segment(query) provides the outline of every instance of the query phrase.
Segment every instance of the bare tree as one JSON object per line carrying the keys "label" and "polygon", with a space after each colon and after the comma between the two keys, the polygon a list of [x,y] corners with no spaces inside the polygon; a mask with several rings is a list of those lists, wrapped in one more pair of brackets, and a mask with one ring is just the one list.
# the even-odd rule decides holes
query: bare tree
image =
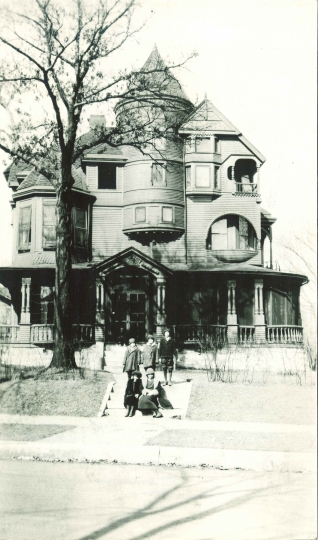
{"label": "bare tree", "polygon": [[316,244],[316,233],[312,231],[304,224],[303,228],[301,232],[290,231],[288,235],[282,238],[278,243],[280,257],[283,262],[284,269],[307,276],[310,281],[301,288],[301,308],[304,325],[305,345],[307,346],[309,354],[315,356],[316,352],[317,312],[317,276],[316,259],[317,255]]}
{"label": "bare tree", "polygon": [[[55,0],[31,0],[26,3],[19,2],[17,11],[11,11],[7,0],[1,12],[0,40],[6,55],[0,66],[0,105],[5,108],[10,118],[10,130],[0,131],[0,148],[12,157],[14,163],[23,162],[33,167],[36,172],[49,179],[56,191],[56,221],[55,334],[53,364],[67,368],[75,367],[71,336],[72,324],[70,305],[71,248],[72,242],[71,225],[72,191],[72,164],[82,156],[84,150],[100,143],[107,143],[113,146],[129,144],[145,152],[151,148],[156,149],[156,140],[168,137],[177,142],[177,125],[190,110],[190,104],[182,92],[179,84],[168,69],[183,66],[186,60],[167,67],[158,56],[138,71],[119,70],[114,74],[112,59],[115,53],[142,29],[143,23],[138,22],[140,5],[137,0],[69,0],[65,3]],[[96,103],[117,106],[117,125],[111,128],[97,127],[89,140],[77,136],[84,108]]]}

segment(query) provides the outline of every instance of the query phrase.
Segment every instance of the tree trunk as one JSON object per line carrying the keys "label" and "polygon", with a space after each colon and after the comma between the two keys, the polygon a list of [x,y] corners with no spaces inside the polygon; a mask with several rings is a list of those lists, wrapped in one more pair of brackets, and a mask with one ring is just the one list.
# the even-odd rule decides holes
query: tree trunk
{"label": "tree trunk", "polygon": [[54,348],[51,366],[58,367],[68,370],[76,368],[73,343],[72,326],[71,288],[72,266],[71,252],[72,244],[72,213],[71,190],[73,182],[71,172],[71,158],[64,161],[70,161],[63,166],[63,157],[62,159],[61,184],[56,191],[56,218],[57,222],[56,231],[56,260],[55,283],[54,312]]}

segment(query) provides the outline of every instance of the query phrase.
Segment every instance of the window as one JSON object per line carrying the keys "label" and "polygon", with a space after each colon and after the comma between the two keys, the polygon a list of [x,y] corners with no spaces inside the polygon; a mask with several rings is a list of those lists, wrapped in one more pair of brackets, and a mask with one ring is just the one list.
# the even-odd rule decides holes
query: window
{"label": "window", "polygon": [[214,139],[214,153],[220,153],[220,142],[218,138],[216,136]]}
{"label": "window", "polygon": [[19,217],[19,222],[18,245],[18,250],[29,250],[31,243],[31,220],[32,212],[31,205],[20,208]]}
{"label": "window", "polygon": [[200,137],[201,138],[196,138],[195,144],[196,146],[196,152],[207,153],[211,152],[211,142],[209,137],[202,138]]}
{"label": "window", "polygon": [[220,189],[220,183],[219,176],[220,172],[219,169],[221,169],[217,166],[215,166],[214,169],[214,189]]}
{"label": "window", "polygon": [[163,165],[154,163],[153,165],[152,163],[151,179],[152,186],[165,185],[165,171]]}
{"label": "window", "polygon": [[195,171],[196,169],[196,176],[195,183],[196,187],[202,188],[206,187],[210,187],[210,167],[208,166],[202,165],[204,166],[197,165]]}
{"label": "window", "polygon": [[190,188],[191,186],[191,167],[186,167],[186,184],[187,188]]}
{"label": "window", "polygon": [[98,189],[111,189],[115,190],[117,185],[116,180],[116,164],[112,163],[100,163],[98,166]]}
{"label": "window", "polygon": [[54,248],[56,244],[56,225],[55,208],[55,204],[47,204],[43,203],[43,215],[42,238],[42,245],[44,249]]}
{"label": "window", "polygon": [[139,207],[135,208],[135,222],[138,223],[146,222],[146,207]]}
{"label": "window", "polygon": [[192,150],[192,141],[191,137],[187,137],[189,138],[185,139],[185,151],[186,153],[190,153]]}
{"label": "window", "polygon": [[87,214],[86,210],[81,209],[77,208],[73,208],[73,233],[74,235],[73,240],[75,248],[87,248],[88,238],[87,218]]}
{"label": "window", "polygon": [[171,207],[162,207],[162,221],[168,223],[172,223],[173,221],[173,208]]}
{"label": "window", "polygon": [[211,230],[211,234],[212,250],[225,250],[229,249],[250,250],[257,250],[257,238],[253,227],[244,217],[236,215],[227,215],[213,223]]}

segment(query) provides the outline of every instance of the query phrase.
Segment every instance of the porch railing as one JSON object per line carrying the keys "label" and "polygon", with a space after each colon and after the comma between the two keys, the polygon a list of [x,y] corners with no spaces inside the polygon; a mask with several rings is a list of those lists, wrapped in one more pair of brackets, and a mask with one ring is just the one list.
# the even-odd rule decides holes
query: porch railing
{"label": "porch railing", "polygon": [[238,339],[240,343],[250,343],[254,342],[255,336],[255,327],[253,326],[244,326],[240,325],[238,331]]}
{"label": "porch railing", "polygon": [[244,184],[240,182],[236,182],[236,193],[239,194],[247,194],[245,195],[252,194],[257,195],[257,184],[255,183],[248,183]]}
{"label": "porch railing", "polygon": [[266,338],[268,342],[279,343],[303,343],[303,327],[298,326],[294,325],[268,325],[266,329]]}
{"label": "porch railing", "polygon": [[180,343],[196,343],[212,337],[221,342],[225,342],[227,338],[227,325],[175,325],[173,327],[175,340]]}
{"label": "porch railing", "polygon": [[0,327],[0,342],[8,342],[8,343],[17,341],[17,338],[19,327],[18,325],[7,325],[1,324]]}
{"label": "porch railing", "polygon": [[[31,325],[31,342],[35,344],[44,343],[44,344],[53,343],[54,337],[54,325],[37,325]],[[94,326],[85,324],[79,324],[77,325],[73,325],[73,339],[75,342],[86,343],[92,343],[94,340]]]}

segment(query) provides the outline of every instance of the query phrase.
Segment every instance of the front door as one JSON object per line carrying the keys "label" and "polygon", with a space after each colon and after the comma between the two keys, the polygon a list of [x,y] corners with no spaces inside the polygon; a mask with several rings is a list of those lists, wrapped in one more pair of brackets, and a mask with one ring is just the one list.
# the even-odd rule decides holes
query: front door
{"label": "front door", "polygon": [[145,334],[147,333],[146,322],[146,294],[141,292],[129,292],[125,293],[121,292],[115,292],[112,296],[112,311],[113,315],[112,326],[112,336],[115,341],[120,341],[122,338],[127,344],[129,337],[134,337],[138,341],[145,341]]}

